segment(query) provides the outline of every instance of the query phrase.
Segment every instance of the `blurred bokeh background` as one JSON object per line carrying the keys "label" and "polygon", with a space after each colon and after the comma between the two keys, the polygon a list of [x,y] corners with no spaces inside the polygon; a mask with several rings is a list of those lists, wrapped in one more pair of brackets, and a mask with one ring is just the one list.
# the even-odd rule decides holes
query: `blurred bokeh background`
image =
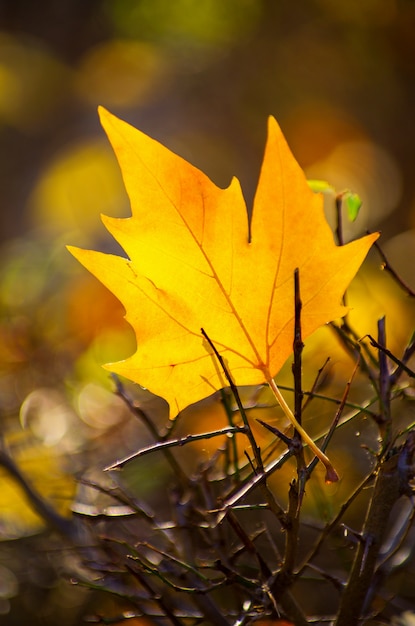
{"label": "blurred bokeh background", "polygon": [[410,0],[368,0],[364,3],[315,0],[293,4],[287,1],[247,0],[212,0],[168,2],[164,0],[72,1],[34,3],[3,0],[0,6],[0,59],[1,187],[2,191],[1,236],[3,241],[37,230],[51,233],[81,230],[75,239],[86,239],[85,231],[97,233],[97,213],[128,211],[115,165],[97,121],[96,108],[100,103],[176,150],[209,173],[218,184],[226,185],[235,173],[241,180],[249,203],[252,198],[263,148],[267,116],[272,113],[279,121],[300,164],[322,179],[327,175],[336,186],[354,186],[366,202],[365,226],[381,228],[388,239],[412,228],[414,217],[414,37],[415,8]]}
{"label": "blurred bokeh background", "polygon": [[[75,493],[75,477],[95,462],[103,466],[112,460],[115,439],[120,450],[129,451],[143,434],[131,435],[131,419],[123,403],[112,395],[112,382],[98,364],[126,356],[134,346],[131,332],[123,322],[121,306],[66,253],[65,243],[110,249],[112,245],[101,224],[99,214],[128,215],[129,210],[118,167],[98,122],[96,108],[100,104],[145,131],[205,171],[218,185],[226,186],[234,174],[240,178],[249,208],[252,202],[265,140],[267,115],[275,115],[294,153],[309,178],[327,180],[339,191],[348,187],[360,195],[364,205],[356,224],[346,224],[346,238],[380,228],[383,249],[406,281],[415,288],[415,3],[411,0],[305,0],[87,0],[0,0],[0,394],[1,430],[7,445],[36,485],[63,511],[68,510]],[[386,312],[392,350],[401,351],[412,331],[414,310],[407,297],[377,270],[378,259],[374,256],[354,286],[351,297],[356,304],[355,322],[361,333],[376,332],[376,318]],[[11,623],[23,623],[20,611],[33,609],[38,588],[50,596],[57,583],[46,565],[44,578],[39,577],[39,563],[23,572],[5,553],[2,577],[9,583],[0,587],[0,614]],[[39,533],[43,526],[4,472],[0,507],[0,531],[5,542]],[[311,341],[310,362],[321,367],[325,354],[338,348],[326,338]],[[85,600],[68,599],[67,624]],[[38,623],[54,624],[56,609],[49,607]],[[345,376],[341,363],[342,357],[337,355],[339,377]],[[145,393],[139,401],[152,407],[152,401]],[[23,605],[16,598],[25,588]]]}

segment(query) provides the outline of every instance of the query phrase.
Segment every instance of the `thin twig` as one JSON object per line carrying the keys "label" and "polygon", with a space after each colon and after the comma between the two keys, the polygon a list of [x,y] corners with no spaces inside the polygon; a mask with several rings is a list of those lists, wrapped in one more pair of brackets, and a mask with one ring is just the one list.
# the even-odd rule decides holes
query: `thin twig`
{"label": "thin twig", "polygon": [[[232,454],[232,474],[236,483],[240,483],[239,459],[237,443],[237,438],[232,435],[229,448]],[[230,404],[230,396],[226,389],[221,389],[220,392],[222,401],[228,420],[229,426],[234,428],[234,415],[231,409]],[[228,471],[225,472],[228,474]]]}
{"label": "thin twig", "polygon": [[[364,336],[362,340],[366,337],[368,338],[372,346],[376,348],[397,364],[399,368],[403,371],[410,377],[415,378],[415,372],[411,369],[405,365],[404,359],[401,360],[394,356],[392,352],[382,345],[377,341],[369,334]],[[407,357],[407,349],[405,352],[404,358],[408,359],[412,354],[415,350],[415,341],[412,346],[411,353]],[[394,375],[394,382],[396,378]]]}
{"label": "thin twig", "polygon": [[125,566],[126,568],[139,583],[142,586],[148,591],[150,597],[159,607],[164,614],[169,620],[173,626],[183,626],[182,620],[178,619],[175,615],[172,608],[170,607],[168,602],[158,593],[154,590],[150,584],[147,579],[143,574],[130,564],[126,563]]}
{"label": "thin twig", "polygon": [[[303,393],[306,398],[323,400],[337,405],[340,405],[342,401],[341,399],[332,397],[309,390],[311,391],[304,391]],[[359,412],[371,417],[373,416],[373,412],[368,408],[374,401],[365,406],[366,405],[360,405],[349,401],[345,403],[345,407]],[[294,392],[293,387],[279,385],[279,388],[284,391]],[[314,383],[313,386],[314,389]]]}
{"label": "thin twig", "polygon": [[[133,401],[127,393],[119,378],[113,374],[112,377],[116,386],[116,393],[125,403],[132,413],[142,421],[145,425],[156,442],[160,443],[164,438],[159,432],[152,420],[143,409],[135,405]],[[170,450],[164,449],[164,455],[166,460],[170,465],[174,473],[180,480],[183,486],[186,483],[187,477],[180,465]],[[112,470],[116,468],[108,468]]]}
{"label": "thin twig", "polygon": [[221,509],[217,517],[217,524],[221,521],[226,514],[226,511],[236,505],[250,493],[259,485],[265,481],[276,471],[282,467],[293,455],[293,451],[287,451],[278,458],[273,460],[268,466],[264,468],[264,472],[253,476],[246,484],[240,487],[223,501]]}
{"label": "thin twig", "polygon": [[237,427],[239,426],[229,426],[214,431],[210,431],[193,435],[187,435],[181,438],[165,441],[161,441],[141,449],[134,453],[104,468],[104,471],[108,471],[112,470],[121,469],[124,465],[133,460],[154,452],[166,450],[166,449],[176,447],[181,447],[190,443],[203,439],[208,439],[220,436],[239,433],[246,434],[246,430],[245,426]]}
{"label": "thin twig", "polygon": [[246,434],[250,442],[258,469],[262,472],[263,470],[263,464],[259,448],[257,444],[249,423],[236,386],[230,373],[226,366],[224,360],[203,328],[200,331],[213,351],[217,359],[220,364],[231,389],[238,407],[246,429]]}
{"label": "thin twig", "polygon": [[378,252],[382,260],[382,269],[390,274],[394,280],[406,293],[410,297],[415,298],[415,292],[409,286],[398,274],[393,268],[390,263],[385,254],[381,248],[378,242],[375,241],[373,245]]}
{"label": "thin twig", "polygon": [[[327,357],[323,365],[319,369],[316,375],[311,388],[309,392],[302,391],[302,395],[306,397],[302,407],[303,413],[307,407],[313,399],[319,397],[316,391],[320,385],[320,381],[325,369],[330,361],[330,357]],[[284,387],[280,386],[281,390]]]}
{"label": "thin twig", "polygon": [[[301,323],[301,314],[302,306],[300,288],[300,275],[297,267],[294,272],[294,323],[293,360],[292,369],[294,381],[294,414],[298,423],[302,425],[302,407],[303,401],[302,378],[302,355],[304,344],[302,340]],[[300,444],[295,451],[297,466],[297,473],[300,478],[306,465],[304,457],[304,452],[301,440],[301,433],[295,428],[293,438]],[[300,492],[299,497],[299,503],[302,497]]]}
{"label": "thin twig", "polygon": [[390,443],[391,427],[391,408],[390,404],[391,396],[390,375],[386,352],[386,333],[385,316],[378,321],[379,367],[379,389],[380,411],[378,418],[378,424],[384,448]]}
{"label": "thin twig", "polygon": [[398,366],[392,374],[390,378],[391,386],[395,385],[404,371],[402,366],[408,362],[415,352],[415,332],[411,338],[409,343],[405,349],[400,362]]}
{"label": "thin twig", "polygon": [[[343,394],[340,404],[336,412],[329,430],[325,436],[323,442],[320,447],[324,451],[325,451],[335,432],[340,422],[341,417],[344,409],[346,405],[348,394],[349,394],[352,382],[358,370],[359,364],[359,359],[358,359],[355,366],[351,376],[347,382]],[[313,459],[313,461],[309,465],[307,469],[308,476],[310,475],[317,463],[317,459]]]}
{"label": "thin twig", "polygon": [[346,512],[360,494],[370,483],[373,479],[375,472],[374,470],[367,475],[355,489],[353,492],[341,506],[337,514],[324,528],[313,546],[302,562],[296,573],[296,577],[300,577],[303,573],[304,569],[317,557],[324,542],[333,532],[335,528],[340,522]]}

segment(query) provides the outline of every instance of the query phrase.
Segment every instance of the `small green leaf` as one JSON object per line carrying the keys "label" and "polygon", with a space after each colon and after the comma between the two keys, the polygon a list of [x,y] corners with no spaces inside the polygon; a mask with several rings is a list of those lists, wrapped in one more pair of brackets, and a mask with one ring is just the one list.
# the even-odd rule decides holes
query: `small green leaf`
{"label": "small green leaf", "polygon": [[344,195],[344,200],[346,207],[348,217],[351,222],[355,221],[359,213],[360,209],[362,205],[362,201],[360,197],[355,193],[349,192]]}
{"label": "small green leaf", "polygon": [[317,193],[322,192],[322,193],[327,192],[334,193],[335,191],[332,185],[331,185],[327,182],[323,180],[319,180],[315,179],[313,180],[309,180],[307,181],[310,188],[313,192]]}

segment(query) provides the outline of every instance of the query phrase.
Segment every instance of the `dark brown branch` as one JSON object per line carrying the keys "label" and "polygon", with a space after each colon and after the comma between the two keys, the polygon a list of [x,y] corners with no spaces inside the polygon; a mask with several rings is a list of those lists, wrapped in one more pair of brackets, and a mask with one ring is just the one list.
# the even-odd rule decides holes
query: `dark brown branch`
{"label": "dark brown branch", "polygon": [[335,229],[337,240],[340,246],[344,245],[343,228],[342,220],[342,216],[343,194],[337,194],[335,199],[336,219],[336,231]]}
{"label": "dark brown branch", "polygon": [[[302,354],[304,346],[302,339],[301,324],[301,315],[302,305],[300,293],[300,279],[298,267],[294,273],[294,309],[295,313],[294,322],[294,331],[293,352],[294,358],[292,368],[294,383],[294,414],[300,425],[302,418],[302,404],[303,400],[302,381]],[[293,436],[301,439],[301,437],[297,431],[295,431]]]}
{"label": "dark brown branch", "polygon": [[55,509],[43,498],[31,483],[27,477],[22,473],[17,465],[8,453],[1,446],[0,451],[0,465],[4,467],[13,478],[19,485],[27,497],[32,507],[45,523],[64,536],[75,542],[79,539],[76,525],[74,521],[59,515]]}
{"label": "dark brown branch", "polygon": [[392,508],[398,499],[404,494],[409,494],[409,480],[411,476],[415,447],[415,433],[411,432],[401,449],[393,453],[381,463],[363,530],[361,543],[359,542],[348,583],[342,597],[338,615],[335,626],[356,626],[360,623],[365,599],[371,585],[380,549],[388,527],[389,519]]}

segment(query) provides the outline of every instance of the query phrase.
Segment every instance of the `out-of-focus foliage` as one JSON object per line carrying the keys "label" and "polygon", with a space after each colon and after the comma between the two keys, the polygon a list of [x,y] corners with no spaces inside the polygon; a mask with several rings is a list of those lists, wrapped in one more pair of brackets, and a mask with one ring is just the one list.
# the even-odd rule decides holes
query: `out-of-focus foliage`
{"label": "out-of-focus foliage", "polygon": [[32,193],[30,207],[33,218],[38,227],[49,232],[51,237],[64,233],[66,237],[69,232],[74,231],[78,237],[83,236],[86,240],[98,237],[99,214],[107,211],[114,216],[122,214],[126,204],[122,202],[124,194],[120,174],[112,155],[100,141],[90,141],[67,149],[43,173]]}
{"label": "out-of-focus foliage", "polygon": [[[11,442],[12,437],[8,437],[6,442],[19,466],[24,473],[29,476],[32,483],[43,497],[51,503],[58,512],[65,516],[69,515],[72,501],[75,495],[75,483],[73,475],[64,465],[65,461],[58,449],[54,450],[52,436],[62,436],[63,424],[58,412],[56,416],[49,410],[48,417],[55,422],[43,427],[47,438],[45,446],[37,440],[31,441],[29,437],[23,433],[16,433],[15,440]],[[45,521],[33,510],[33,506],[16,483],[3,468],[0,468],[0,478],[2,486],[0,501],[0,532],[2,540],[13,539],[42,530],[45,526]]]}
{"label": "out-of-focus foliage", "polygon": [[59,106],[64,106],[65,98],[68,94],[68,89],[71,82],[71,72],[50,50],[40,42],[26,36],[15,37],[5,32],[0,32],[0,122],[4,125],[13,127],[22,132],[37,132],[48,123],[50,117],[56,115]]}
{"label": "out-of-focus foliage", "polygon": [[105,102],[112,106],[119,107],[148,104],[155,98],[165,82],[169,80],[168,75],[169,66],[167,56],[155,46],[148,43],[134,40],[115,39],[95,47],[82,59],[75,84],[80,96],[95,107],[97,102]]}
{"label": "out-of-focus foliage", "polygon": [[255,32],[262,12],[261,2],[254,0],[230,0],[225,3],[214,0],[202,0],[196,3],[191,0],[179,0],[173,4],[165,0],[143,0],[139,2],[132,0],[122,0],[116,3],[106,2],[107,8],[114,22],[114,26],[119,33],[130,38],[152,41],[167,48],[182,49],[182,53],[200,51],[200,57],[220,54],[221,50],[245,40]]}

